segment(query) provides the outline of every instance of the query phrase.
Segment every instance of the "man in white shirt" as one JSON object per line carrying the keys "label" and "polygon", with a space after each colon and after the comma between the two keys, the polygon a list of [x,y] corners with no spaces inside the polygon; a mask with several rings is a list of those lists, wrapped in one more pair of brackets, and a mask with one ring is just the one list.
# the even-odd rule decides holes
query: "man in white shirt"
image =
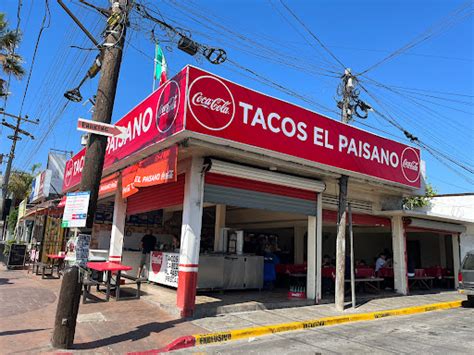
{"label": "man in white shirt", "polygon": [[386,263],[386,255],[381,253],[376,261],[375,268],[375,272],[377,273],[380,269],[384,267]]}

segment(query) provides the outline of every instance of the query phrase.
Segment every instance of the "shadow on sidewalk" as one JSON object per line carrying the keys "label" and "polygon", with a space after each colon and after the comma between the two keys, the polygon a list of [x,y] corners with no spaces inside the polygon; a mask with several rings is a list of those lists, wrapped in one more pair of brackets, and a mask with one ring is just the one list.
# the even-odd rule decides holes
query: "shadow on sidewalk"
{"label": "shadow on sidewalk", "polygon": [[138,326],[135,330],[132,330],[128,332],[89,342],[77,344],[74,344],[72,349],[77,350],[83,350],[94,349],[108,346],[129,340],[133,341],[137,341],[145,338],[149,336],[153,333],[158,333],[171,327],[188,320],[184,319],[178,319],[167,322],[162,323],[154,322],[149,323]]}
{"label": "shadow on sidewalk", "polygon": [[33,332],[42,331],[51,328],[44,328],[40,329],[27,329],[13,330],[0,332],[0,337],[4,336],[19,335],[17,334],[29,333]]}
{"label": "shadow on sidewalk", "polygon": [[11,283],[9,278],[0,278],[0,285],[15,284],[13,283],[12,281]]}

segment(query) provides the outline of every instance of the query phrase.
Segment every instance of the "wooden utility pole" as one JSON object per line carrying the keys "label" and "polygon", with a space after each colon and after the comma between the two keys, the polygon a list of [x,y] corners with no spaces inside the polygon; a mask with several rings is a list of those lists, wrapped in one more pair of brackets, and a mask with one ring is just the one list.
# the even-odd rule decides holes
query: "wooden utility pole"
{"label": "wooden utility pole", "polygon": [[[16,125],[9,124],[4,118],[2,121],[2,125],[13,130],[13,135],[7,137],[12,140],[12,143],[4,176],[2,190],[2,204],[1,202],[2,213],[3,215],[6,205],[5,203],[7,198],[8,192],[9,179],[11,174],[11,170],[16,148],[17,141],[22,139],[21,134],[34,140],[34,136],[30,133],[20,128],[22,122],[27,122],[35,124],[38,124],[38,120],[34,121],[29,119],[27,115],[23,117],[4,112],[3,109],[0,109],[0,114],[16,119]],[[6,224],[6,219],[4,222],[4,227]]]}
{"label": "wooden utility pole", "polygon": [[[338,216],[337,230],[336,247],[336,269],[335,292],[335,306],[337,311],[344,311],[345,282],[345,264],[346,254],[345,250],[346,242],[347,197],[348,181],[348,176],[342,175],[339,180],[339,193]],[[342,95],[341,120],[343,123],[347,123],[351,120],[353,112],[350,103],[353,89],[355,84],[350,69],[346,69],[343,77],[342,88]]]}
{"label": "wooden utility pole", "polygon": [[[129,7],[129,0],[113,0],[111,14],[107,21],[108,25],[105,42],[100,48],[102,53],[101,77],[99,81],[93,120],[99,122],[110,123],[111,121],[117,85],[123,52],[123,46],[126,34],[126,30]],[[77,317],[81,294],[81,278],[79,266],[75,265],[66,270],[63,277],[58,303],[52,340],[52,345],[57,348],[69,349],[73,344]],[[79,231],[84,234],[90,234],[92,230],[94,217],[97,205],[99,185],[101,180],[107,141],[107,137],[91,134],[88,142],[80,187],[81,191],[90,191],[90,198],[86,226]]]}

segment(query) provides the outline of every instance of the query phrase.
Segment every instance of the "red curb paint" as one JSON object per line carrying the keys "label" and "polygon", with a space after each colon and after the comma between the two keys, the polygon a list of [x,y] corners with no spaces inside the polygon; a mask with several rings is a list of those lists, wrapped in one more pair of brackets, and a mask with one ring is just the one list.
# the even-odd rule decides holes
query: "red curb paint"
{"label": "red curb paint", "polygon": [[196,339],[192,336],[185,336],[178,338],[166,346],[160,349],[154,349],[141,352],[130,352],[126,355],[153,355],[186,348],[194,347],[196,343]]}

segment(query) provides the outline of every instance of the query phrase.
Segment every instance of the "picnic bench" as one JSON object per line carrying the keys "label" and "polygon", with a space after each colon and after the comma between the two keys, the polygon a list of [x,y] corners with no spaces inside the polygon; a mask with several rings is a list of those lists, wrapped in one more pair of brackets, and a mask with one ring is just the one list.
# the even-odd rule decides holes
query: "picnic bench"
{"label": "picnic bench", "polygon": [[433,281],[435,277],[427,275],[425,269],[415,269],[415,275],[411,277],[408,277],[409,287],[411,289],[417,288],[429,290],[433,288]]}
{"label": "picnic bench", "polygon": [[[87,266],[90,270],[94,270],[102,273],[106,273],[105,282],[103,279],[102,274],[98,279],[94,279],[89,275],[83,279],[83,303],[87,303],[87,299],[93,298],[90,291],[93,286],[96,286],[97,291],[105,291],[106,297],[104,301],[109,301],[111,294],[111,290],[115,291],[115,298],[117,301],[121,299],[140,299],[140,293],[141,283],[145,281],[145,279],[131,276],[132,275],[122,274],[122,271],[129,271],[133,269],[131,266],[129,266],[114,262],[88,262]],[[123,296],[121,293],[121,287],[127,284],[134,284],[137,288],[135,295],[131,296]],[[105,290],[100,289],[100,285],[105,285]],[[121,279],[132,281],[127,283],[127,282]],[[115,280],[113,280],[113,273],[115,276]]]}
{"label": "picnic bench", "polygon": [[[355,278],[354,280],[356,284],[361,284],[365,291],[367,287],[376,292],[380,292],[381,288],[380,283],[384,281],[384,278],[376,276],[373,268],[355,268]],[[345,282],[351,283],[350,278],[345,280]]]}

